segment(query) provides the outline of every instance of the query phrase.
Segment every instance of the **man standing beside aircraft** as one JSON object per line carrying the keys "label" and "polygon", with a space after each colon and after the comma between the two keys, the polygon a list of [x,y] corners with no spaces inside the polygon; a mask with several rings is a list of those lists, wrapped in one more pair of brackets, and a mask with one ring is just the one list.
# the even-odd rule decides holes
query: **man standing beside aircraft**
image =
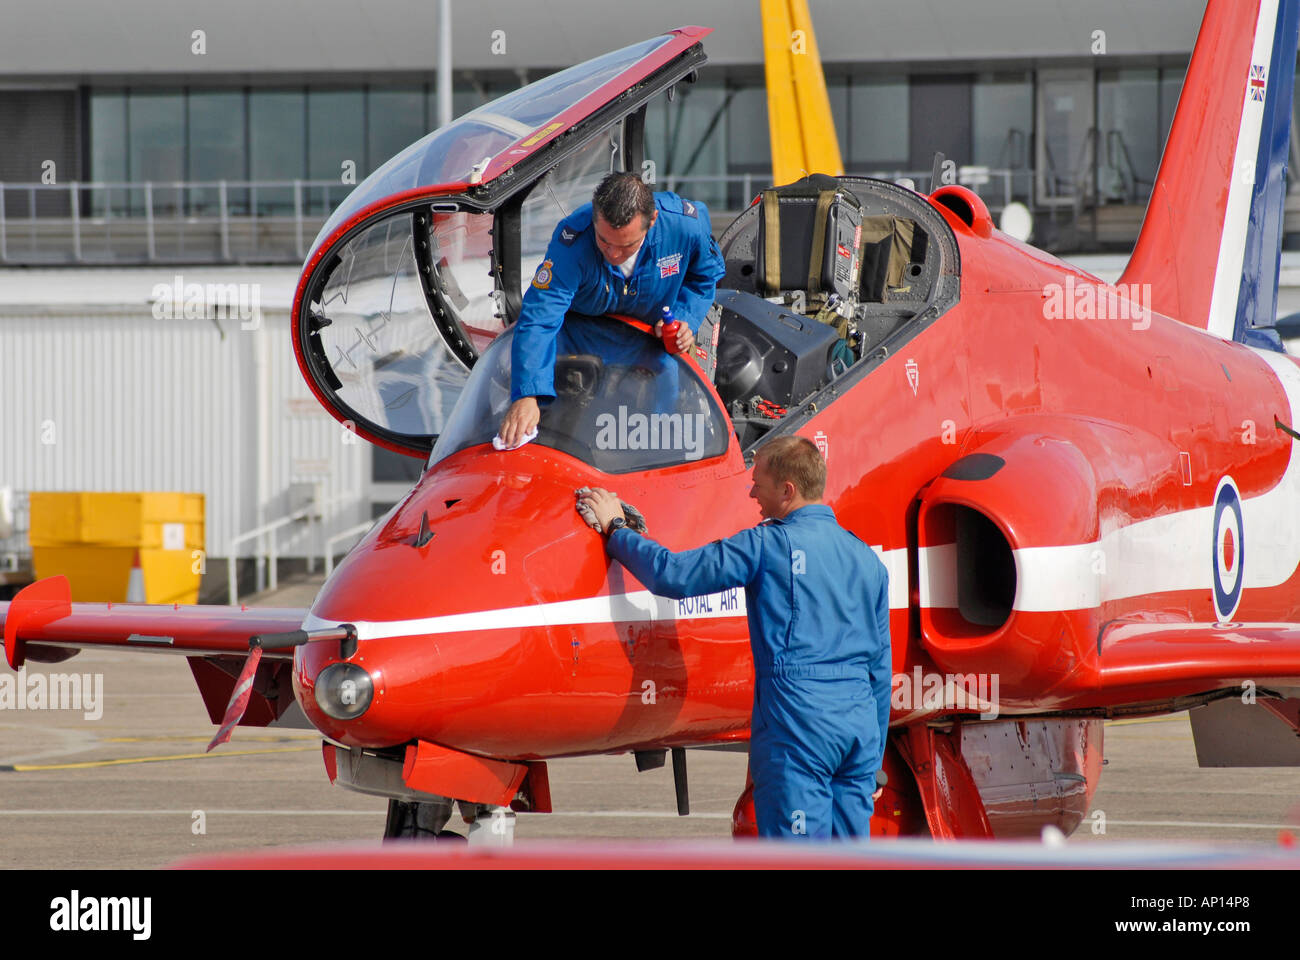
{"label": "man standing beside aircraft", "polygon": [[593,515],[608,538],[606,550],[655,594],[678,599],[744,586],[756,675],[749,755],[759,836],[791,838],[868,837],[876,773],[881,764],[889,721],[892,666],[889,633],[888,574],[879,558],[861,540],[839,526],[831,509],[822,503],[827,467],[813,442],[801,437],[780,437],[765,444],[756,454],[751,492],[765,520],[757,526],[697,549],[675,553],[627,528],[619,498],[599,488],[580,495],[580,511]]}
{"label": "man standing beside aircraft", "polygon": [[694,348],[694,335],[713,302],[716,285],[726,268],[712,233],[707,207],[669,192],[654,192],[634,173],[611,173],[600,182],[590,204],[584,204],[558,223],[545,257],[525,294],[512,345],[511,402],[498,432],[504,449],[522,444],[540,420],[539,400],[553,399],[557,340],[566,352],[592,353],[609,359],[625,351],[629,333],[614,324],[598,343],[563,330],[564,316],[570,311],[590,316],[619,312],[653,324],[660,334],[663,307],[668,306],[680,324],[676,347],[682,354]]}

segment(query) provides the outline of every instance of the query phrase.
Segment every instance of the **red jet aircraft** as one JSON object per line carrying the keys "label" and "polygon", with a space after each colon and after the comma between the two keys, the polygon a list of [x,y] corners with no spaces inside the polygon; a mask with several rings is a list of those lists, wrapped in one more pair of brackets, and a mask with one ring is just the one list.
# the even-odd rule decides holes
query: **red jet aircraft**
{"label": "red jet aircraft", "polygon": [[[509,397],[511,322],[554,227],[610,169],[645,170],[646,104],[702,66],[704,29],[686,27],[553,75],[472,112],[414,144],[359,185],[323,228],[304,266],[293,309],[293,338],[302,372],[324,406],[367,441],[428,461],[419,482],[348,555],[307,610],[71,603],[64,578],[43,579],[0,608],[8,663],[54,662],[92,645],[186,655],[214,722],[267,725],[296,701],[319,732],[331,781],[390,799],[388,836],[438,835],[459,800],[464,811],[549,810],[546,758],[633,752],[639,769],[660,765],[671,748],[684,803],[684,747],[745,748],[753,685],[743,590],[679,601],[653,596],[615,562],[574,510],[576,487],[606,486],[643,512],[652,535],[674,550],[693,547],[758,522],[747,469],[756,448],[794,432],[815,440],[828,460],[827,500],[843,524],[877,548],[890,572],[895,704],[873,832],[943,837],[1036,836],[1046,824],[1071,833],[1086,814],[1101,772],[1103,719],[1190,710],[1202,765],[1298,764],[1300,720],[1300,368],[1263,329],[1274,317],[1297,28],[1297,0],[1210,0],[1136,251],[1115,287],[997,231],[980,197],[956,184],[923,195],[886,181],[850,177],[802,184],[806,194],[831,193],[838,230],[816,262],[846,269],[812,285],[811,247],[824,243],[788,191],[748,207],[721,238],[728,268],[698,356],[638,363],[562,355],[538,440],[508,453],[490,445]],[[742,794],[733,829],[752,831],[751,809]],[[662,349],[632,323],[626,337]]]}

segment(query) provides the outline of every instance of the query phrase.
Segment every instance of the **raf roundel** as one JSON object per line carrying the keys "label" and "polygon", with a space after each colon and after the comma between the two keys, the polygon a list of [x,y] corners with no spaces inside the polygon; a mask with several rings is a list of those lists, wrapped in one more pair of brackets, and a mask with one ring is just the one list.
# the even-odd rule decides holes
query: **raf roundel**
{"label": "raf roundel", "polygon": [[1215,612],[1219,622],[1228,622],[1235,614],[1240,602],[1244,583],[1244,519],[1239,491],[1231,477],[1225,476],[1219,482],[1213,503],[1213,534],[1212,581]]}

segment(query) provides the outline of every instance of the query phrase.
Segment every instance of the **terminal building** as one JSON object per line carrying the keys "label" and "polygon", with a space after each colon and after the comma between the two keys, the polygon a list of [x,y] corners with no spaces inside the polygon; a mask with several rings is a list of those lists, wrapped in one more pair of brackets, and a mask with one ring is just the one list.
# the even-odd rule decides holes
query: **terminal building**
{"label": "terminal building", "polygon": [[[0,445],[0,488],[22,491],[172,489],[206,493],[208,556],[252,558],[259,538],[245,535],[272,523],[279,555],[301,557],[350,546],[347,535],[396,502],[419,473],[419,462],[350,440],[318,405],[297,373],[288,334],[289,301],[303,256],[329,213],[367,173],[438,125],[438,3],[427,0],[285,4],[68,0],[6,11],[0,52],[0,332],[7,443]],[[1138,231],[1203,10],[1201,0],[1101,1],[1069,5],[1013,0],[929,5],[808,0],[847,173],[911,179],[925,191],[936,151],[958,163],[960,179],[982,195],[995,216],[1014,199],[1033,211],[1035,244],[1070,257],[1110,252],[1089,268],[1113,280]],[[645,142],[657,185],[709,204],[717,232],[771,180],[759,2],[676,1],[614,6],[578,0],[452,2],[452,113],[462,113],[559,69],[685,24],[710,26],[708,67],[648,114]],[[257,316],[178,316],[158,306],[189,288],[231,285],[253,293]],[[16,536],[0,543],[0,566],[22,562]],[[1279,308],[1296,309],[1294,291],[1283,291]],[[1288,201],[1287,234],[1300,228]]]}
{"label": "terminal building", "polygon": [[[360,8],[342,0],[290,5],[124,2],[108,14],[95,2],[72,0],[53,11],[37,6],[11,10],[0,42],[1,256],[8,263],[153,261],[293,262],[352,184],[437,124],[437,2],[383,0]],[[1110,0],[1062,6],[1023,0],[927,5],[811,0],[810,7],[847,173],[909,175],[924,188],[936,150],[955,161],[996,213],[1011,197],[1036,212],[1037,243],[1056,250],[1127,249],[1135,237],[1204,7],[1200,0],[1162,0],[1136,5]],[[586,1],[453,3],[453,113],[458,115],[545,74],[680,25],[697,23],[715,29],[705,43],[711,65],[670,104],[659,106],[647,125],[647,148],[659,179],[722,213],[741,209],[771,177],[759,3],[662,1],[607,9]]]}

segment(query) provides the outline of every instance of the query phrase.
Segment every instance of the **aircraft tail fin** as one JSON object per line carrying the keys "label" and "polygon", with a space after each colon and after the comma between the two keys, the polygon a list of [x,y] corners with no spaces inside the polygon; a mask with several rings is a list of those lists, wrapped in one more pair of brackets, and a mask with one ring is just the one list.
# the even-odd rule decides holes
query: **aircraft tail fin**
{"label": "aircraft tail fin", "polygon": [[1228,339],[1242,341],[1252,326],[1274,323],[1300,9],[1300,0],[1209,0],[1139,238],[1120,282],[1148,285],[1150,309]]}

